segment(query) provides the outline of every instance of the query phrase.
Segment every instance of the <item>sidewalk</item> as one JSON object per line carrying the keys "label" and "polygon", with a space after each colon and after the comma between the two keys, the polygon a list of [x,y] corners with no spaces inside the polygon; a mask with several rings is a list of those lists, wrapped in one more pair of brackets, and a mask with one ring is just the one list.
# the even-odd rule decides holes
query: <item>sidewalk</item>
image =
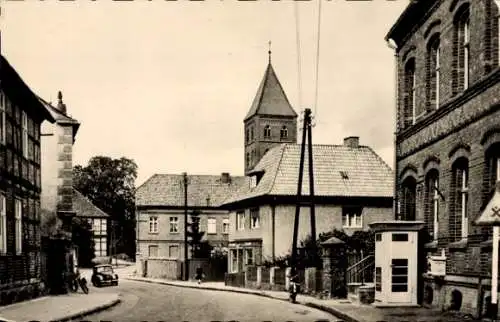
{"label": "sidewalk", "polygon": [[[460,317],[438,311],[420,307],[414,308],[404,308],[400,307],[388,308],[377,308],[370,305],[353,304],[348,300],[340,300],[334,299],[324,300],[305,295],[298,295],[297,300],[300,304],[322,310],[348,322],[417,322],[457,322],[466,320],[469,321],[480,321],[465,317]],[[191,281],[179,281],[137,277],[129,276],[124,279],[146,282],[162,284],[174,286],[241,293],[262,296],[279,300],[288,301],[288,292],[247,289],[238,287],[225,286],[223,282],[206,282],[201,284]]]}
{"label": "sidewalk", "polygon": [[71,319],[79,318],[111,307],[121,302],[117,293],[94,293],[90,292],[89,294],[77,293],[55,296],[47,296],[28,301],[21,302],[6,306],[0,308],[0,321],[11,322],[24,322],[29,321],[52,322],[67,321]]}

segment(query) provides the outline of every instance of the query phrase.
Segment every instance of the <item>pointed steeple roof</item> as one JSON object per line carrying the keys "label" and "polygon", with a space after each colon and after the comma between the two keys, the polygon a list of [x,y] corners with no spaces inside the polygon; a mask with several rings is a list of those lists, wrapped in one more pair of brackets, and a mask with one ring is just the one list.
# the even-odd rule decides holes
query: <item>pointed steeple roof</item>
{"label": "pointed steeple roof", "polygon": [[270,59],[267,68],[251,107],[244,120],[245,121],[255,115],[275,115],[296,117],[297,114],[290,104],[273,68]]}

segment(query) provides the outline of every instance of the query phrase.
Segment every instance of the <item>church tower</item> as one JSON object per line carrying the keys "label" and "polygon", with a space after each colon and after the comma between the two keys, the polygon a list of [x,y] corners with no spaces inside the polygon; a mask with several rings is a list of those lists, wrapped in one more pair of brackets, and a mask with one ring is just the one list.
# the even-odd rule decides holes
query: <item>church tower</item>
{"label": "church tower", "polygon": [[271,64],[271,52],[269,49],[269,61],[264,75],[250,109],[244,120],[244,130],[245,174],[248,174],[264,155],[268,150],[277,145],[284,143],[297,143],[297,114],[290,104]]}

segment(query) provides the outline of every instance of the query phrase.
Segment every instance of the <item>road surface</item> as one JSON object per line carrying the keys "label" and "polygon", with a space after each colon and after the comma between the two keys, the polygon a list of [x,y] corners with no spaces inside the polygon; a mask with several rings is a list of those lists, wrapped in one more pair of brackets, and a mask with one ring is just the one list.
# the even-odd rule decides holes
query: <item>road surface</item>
{"label": "road surface", "polygon": [[300,305],[258,296],[220,291],[203,290],[125,280],[121,280],[119,287],[111,287],[97,288],[90,286],[90,292],[119,292],[123,302],[108,310],[88,316],[77,321],[109,321],[134,322],[151,321],[180,322],[187,321],[191,322],[220,321],[298,321],[304,322],[323,321],[342,321],[324,312]]}

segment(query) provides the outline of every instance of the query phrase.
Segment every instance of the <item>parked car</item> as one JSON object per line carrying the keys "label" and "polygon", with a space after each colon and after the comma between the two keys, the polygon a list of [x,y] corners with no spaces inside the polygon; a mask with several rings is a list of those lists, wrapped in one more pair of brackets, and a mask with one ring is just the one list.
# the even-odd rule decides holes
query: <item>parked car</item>
{"label": "parked car", "polygon": [[99,287],[108,285],[117,286],[118,284],[118,275],[114,273],[112,265],[106,264],[102,264],[100,265],[96,265],[93,267],[93,271],[91,279],[92,284],[96,287]]}

